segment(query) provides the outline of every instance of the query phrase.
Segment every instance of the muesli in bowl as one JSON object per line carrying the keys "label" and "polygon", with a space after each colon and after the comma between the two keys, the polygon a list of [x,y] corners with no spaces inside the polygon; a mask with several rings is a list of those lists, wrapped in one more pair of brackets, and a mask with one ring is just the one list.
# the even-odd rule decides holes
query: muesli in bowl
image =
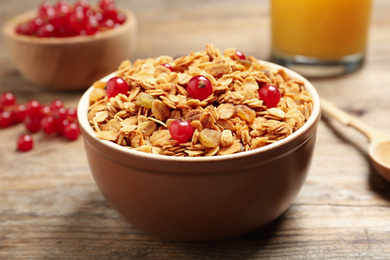
{"label": "muesli in bowl", "polygon": [[313,102],[301,79],[290,77],[283,68],[275,70],[251,56],[247,57],[240,51],[233,49],[227,49],[223,53],[213,45],[207,45],[205,50],[174,59],[168,56],[163,56],[153,59],[136,60],[133,64],[129,61],[125,61],[120,65],[119,69],[108,82],[100,81],[95,82],[93,90],[90,95],[89,121],[96,132],[98,138],[111,141],[123,146],[140,151],[156,154],[176,156],[203,156],[226,155],[255,149],[273,143],[290,135],[301,127],[311,115]]}
{"label": "muesli in bowl", "polygon": [[77,113],[90,169],[97,185],[109,205],[134,226],[151,234],[171,240],[204,241],[225,239],[249,233],[267,225],[279,217],[290,207],[306,179],[314,149],[317,126],[320,119],[320,105],[318,93],[309,81],[293,71],[271,63],[244,56],[241,52],[231,49],[221,52],[212,45],[207,45],[206,49],[175,59],[167,56],[122,63],[118,71],[97,82],[86,91],[80,100]]}

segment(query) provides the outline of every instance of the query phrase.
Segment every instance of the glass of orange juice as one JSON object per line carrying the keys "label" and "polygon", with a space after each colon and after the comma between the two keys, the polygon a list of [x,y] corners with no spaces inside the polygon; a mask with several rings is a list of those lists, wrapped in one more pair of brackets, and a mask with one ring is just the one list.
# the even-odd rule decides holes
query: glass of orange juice
{"label": "glass of orange juice", "polygon": [[322,77],[339,75],[354,71],[361,67],[364,62],[370,19],[372,0],[271,0],[271,18],[272,58],[275,62],[295,70],[305,76]]}

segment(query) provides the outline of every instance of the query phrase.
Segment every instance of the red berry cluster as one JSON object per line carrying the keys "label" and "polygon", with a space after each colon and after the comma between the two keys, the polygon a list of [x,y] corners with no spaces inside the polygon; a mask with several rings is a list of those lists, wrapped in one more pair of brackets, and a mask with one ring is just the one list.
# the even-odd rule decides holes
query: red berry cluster
{"label": "red berry cluster", "polygon": [[26,22],[20,24],[15,28],[16,33],[24,35],[42,37],[69,37],[83,35],[93,35],[98,32],[113,28],[121,25],[126,21],[126,17],[123,13],[119,12],[114,1],[115,0],[99,0],[98,6],[94,7],[89,4],[88,0],[78,0],[72,5],[66,1],[61,0],[53,5],[48,2],[43,2],[39,7],[37,16]]}
{"label": "red berry cluster", "polygon": [[[57,99],[52,101],[49,105],[42,105],[38,100],[31,100],[24,104],[17,104],[15,95],[10,92],[3,92],[0,97],[0,127],[5,128],[16,124],[23,123],[26,129],[30,133],[37,133],[42,129],[46,135],[57,133],[64,136],[70,140],[76,140],[80,134],[80,130],[77,120],[77,112],[75,108],[66,108],[61,100]],[[31,134],[24,134],[19,137],[17,144],[18,149],[22,151],[27,151],[32,149],[33,140]]]}

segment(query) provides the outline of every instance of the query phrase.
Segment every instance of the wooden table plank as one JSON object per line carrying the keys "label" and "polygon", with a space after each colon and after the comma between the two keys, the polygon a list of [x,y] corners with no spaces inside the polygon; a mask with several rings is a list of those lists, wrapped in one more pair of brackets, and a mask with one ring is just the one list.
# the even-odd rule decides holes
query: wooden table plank
{"label": "wooden table plank", "polygon": [[[84,153],[82,138],[72,143],[58,137],[48,137],[40,133],[36,135],[37,144],[33,151],[22,153],[15,151],[15,140],[24,130],[22,125],[0,130],[0,259],[274,259],[390,259],[390,184],[384,181],[370,165],[367,156],[367,140],[359,133],[332,120],[322,120],[319,126],[316,149],[307,181],[291,208],[276,221],[263,229],[242,237],[211,243],[191,243],[167,241],[147,234],[133,227],[116,214],[106,203],[93,182]],[[261,59],[269,59],[269,25],[268,0],[239,0],[135,1],[117,0],[118,5],[132,9],[137,16],[139,23],[138,48],[131,59],[151,57],[165,54],[174,55],[202,49],[206,43],[213,42],[220,48],[236,47]],[[339,107],[353,113],[369,124],[390,133],[390,16],[390,2],[385,0],[375,0],[366,64],[360,71],[342,77],[312,80],[320,95],[335,102]],[[0,92],[13,91],[21,102],[34,98],[46,103],[56,98],[62,98],[68,106],[76,106],[81,93],[50,92],[37,88],[23,79],[16,71],[0,40]],[[0,25],[9,17],[38,6],[41,0],[19,0],[0,2]]]}

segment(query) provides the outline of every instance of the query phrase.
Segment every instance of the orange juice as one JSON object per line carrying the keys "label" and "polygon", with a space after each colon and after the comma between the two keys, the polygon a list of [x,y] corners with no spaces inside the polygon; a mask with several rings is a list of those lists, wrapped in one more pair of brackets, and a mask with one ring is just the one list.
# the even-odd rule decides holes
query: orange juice
{"label": "orange juice", "polygon": [[367,35],[370,17],[371,4],[371,0],[271,0],[271,5],[272,43],[274,51],[290,55],[297,55],[328,60],[332,60],[355,54],[364,53],[366,46]]}

